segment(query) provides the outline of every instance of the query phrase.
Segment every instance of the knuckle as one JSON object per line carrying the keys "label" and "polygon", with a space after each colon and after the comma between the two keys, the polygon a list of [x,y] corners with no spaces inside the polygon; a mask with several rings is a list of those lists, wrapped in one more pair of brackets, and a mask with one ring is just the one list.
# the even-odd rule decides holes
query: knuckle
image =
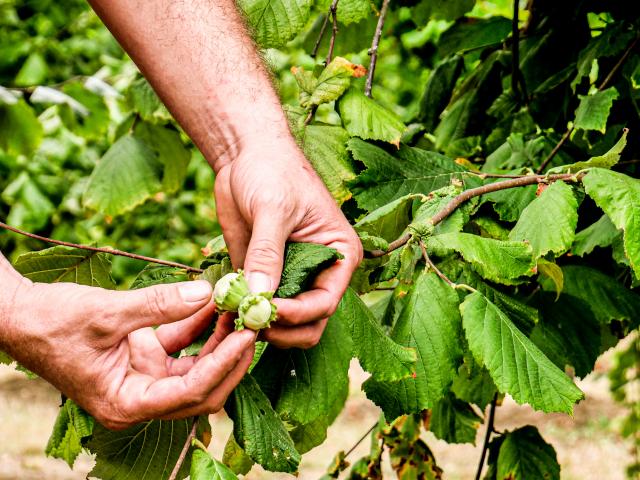
{"label": "knuckle", "polygon": [[322,334],[321,333],[315,333],[307,338],[303,343],[302,348],[305,349],[309,349],[314,347],[318,345],[321,339]]}
{"label": "knuckle", "polygon": [[154,315],[158,315],[162,317],[167,316],[170,310],[171,306],[171,302],[168,296],[164,290],[155,288],[150,288],[146,295],[146,303],[147,309],[149,314]]}
{"label": "knuckle", "polygon": [[278,258],[281,254],[278,243],[271,239],[265,238],[259,240],[251,247],[250,258],[255,264],[267,266],[271,266],[273,262],[273,258]]}

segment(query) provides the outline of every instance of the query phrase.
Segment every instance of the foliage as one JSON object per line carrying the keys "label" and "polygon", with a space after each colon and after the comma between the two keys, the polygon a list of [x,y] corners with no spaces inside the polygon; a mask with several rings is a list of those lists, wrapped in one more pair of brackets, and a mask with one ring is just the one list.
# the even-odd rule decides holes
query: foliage
{"label": "foliage", "polygon": [[[543,412],[570,412],[583,395],[568,374],[589,375],[599,354],[638,328],[640,309],[640,197],[638,166],[640,119],[640,6],[619,0],[607,2],[535,0],[513,20],[511,2],[429,1],[390,3],[375,66],[366,57],[382,3],[359,0],[338,1],[334,57],[327,64],[310,56],[328,12],[329,2],[301,0],[242,0],[240,4],[273,69],[294,132],[313,165],[371,253],[357,271],[319,345],[307,351],[260,348],[252,369],[225,406],[235,425],[222,463],[193,447],[179,476],[197,478],[233,478],[258,462],[268,470],[296,472],[301,454],[322,443],[348,395],[348,362],[355,357],[371,375],[363,389],[387,416],[373,429],[371,453],[351,466],[350,478],[381,478],[382,451],[389,451],[392,469],[408,478],[441,478],[442,472],[419,432],[429,429],[449,443],[472,442],[489,404],[488,424],[498,398],[506,394]],[[3,35],[0,44],[0,214],[11,225],[75,243],[116,245],[122,249],[194,265],[204,256],[205,278],[215,280],[229,269],[224,246],[209,240],[219,233],[211,198],[212,176],[208,166],[98,20],[82,3],[22,2],[15,0],[0,4]],[[188,423],[149,422],[126,432],[109,432],[97,425],[90,430],[78,407],[66,402],[46,451],[71,463],[82,447],[97,453],[96,477],[119,479],[127,468],[153,468],[153,478],[166,478],[188,436]],[[0,245],[22,273],[39,282],[68,280],[111,288],[139,287],[186,278],[187,271],[113,257],[112,272],[108,255],[61,247],[40,251],[34,240],[1,234]],[[532,426],[523,426],[511,432],[496,433],[488,446],[487,479],[560,477],[555,451]],[[337,252],[310,245],[289,245],[280,296],[293,296],[307,289],[315,273],[338,259]],[[638,411],[628,393],[629,371],[637,372],[637,334],[611,374],[616,395],[632,409],[623,431],[637,444]],[[374,67],[372,98],[364,95],[364,70]],[[326,476],[334,479],[348,464],[341,453]],[[324,59],[332,32],[330,18],[317,55]],[[142,431],[142,442],[124,440]],[[163,449],[150,451],[153,440]]]}

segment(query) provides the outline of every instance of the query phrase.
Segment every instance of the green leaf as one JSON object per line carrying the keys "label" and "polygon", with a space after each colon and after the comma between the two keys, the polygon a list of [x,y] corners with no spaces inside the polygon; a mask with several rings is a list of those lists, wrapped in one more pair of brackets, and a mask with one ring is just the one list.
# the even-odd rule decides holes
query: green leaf
{"label": "green leaf", "polygon": [[444,20],[455,20],[462,16],[473,8],[476,0],[424,0],[413,9],[414,21],[417,22],[416,25],[425,24],[432,18]]}
{"label": "green leaf", "polygon": [[439,116],[447,105],[451,97],[458,78],[460,75],[464,66],[463,56],[454,55],[445,59],[434,68],[430,75],[420,102],[420,109],[416,120],[423,123],[425,128],[428,132],[432,131],[437,123]]}
{"label": "green leaf", "polygon": [[380,381],[396,381],[410,376],[414,371],[416,360],[416,353],[413,349],[400,346],[387,336],[373,315],[353,289],[348,288],[340,303],[336,312],[333,317],[337,321],[341,322],[348,326],[353,342],[354,354],[359,360],[364,370],[372,374],[373,378]]}
{"label": "green leaf", "polygon": [[342,57],[335,57],[322,71],[317,79],[316,79],[301,67],[293,67],[292,71],[297,81],[300,88],[300,101],[302,107],[309,108],[337,100],[350,86],[352,77],[360,77],[364,75],[366,71],[364,67],[352,63]]}
{"label": "green leaf", "polygon": [[497,392],[497,388],[492,379],[488,371],[485,367],[479,365],[467,352],[465,355],[464,363],[459,368],[458,375],[454,380],[451,389],[455,396],[463,401],[476,404],[483,411],[491,402]]}
{"label": "green leaf", "polygon": [[46,455],[51,457],[63,459],[72,469],[77,457],[82,451],[82,441],[86,438],[91,436],[94,428],[94,419],[71,400],[67,399],[61,408],[54,425],[52,433],[45,450]]}
{"label": "green leaf", "polygon": [[364,217],[353,226],[359,234],[365,233],[371,236],[379,237],[387,241],[392,241],[399,237],[409,224],[414,199],[420,196],[411,194],[400,198],[380,207]]}
{"label": "green leaf", "polygon": [[550,169],[548,173],[558,173],[563,172],[570,173],[574,173],[588,168],[597,167],[609,169],[618,163],[622,152],[626,146],[627,140],[628,129],[625,128],[621,137],[617,143],[607,152],[600,156],[593,157],[586,161],[561,166]]}
{"label": "green leaf", "polygon": [[2,200],[12,206],[6,221],[11,225],[21,228],[28,231],[37,231],[46,227],[55,211],[55,207],[47,195],[29,173],[23,171],[8,185],[2,193]]}
{"label": "green leaf", "polygon": [[135,126],[134,133],[134,137],[143,141],[149,148],[155,152],[157,160],[162,166],[163,170],[162,181],[162,190],[168,193],[172,193],[178,191],[182,186],[186,177],[188,164],[191,157],[191,153],[184,145],[177,131],[164,127],[146,122],[140,122]]}
{"label": "green leaf", "polygon": [[623,230],[624,249],[632,268],[636,275],[640,275],[640,181],[624,174],[599,168],[595,168],[587,173],[582,180],[586,192],[608,216],[616,228]]}
{"label": "green leaf", "polygon": [[[429,228],[432,223],[432,218],[446,207],[461,191],[459,187],[452,185],[429,193],[429,198],[421,205],[415,213],[411,226],[412,229],[420,231],[421,225]],[[433,235],[439,235],[445,233],[452,233],[461,231],[469,219],[471,211],[476,205],[476,198],[466,202],[434,227],[433,231]]]}
{"label": "green leaf", "polygon": [[346,184],[356,177],[355,173],[346,148],[346,144],[349,139],[349,134],[343,129],[337,126],[309,125],[304,130],[303,148],[306,156],[327,187],[327,188],[339,205],[351,198],[352,195]]}
{"label": "green leaf", "polygon": [[498,43],[507,38],[511,31],[511,21],[505,17],[496,16],[484,19],[472,18],[462,18],[442,34],[438,43],[438,49],[441,57],[447,57],[457,52],[462,52],[473,49],[473,50]]}
{"label": "green leaf", "polygon": [[[595,269],[584,266],[572,265],[562,267],[564,282],[564,286],[561,299],[566,295],[580,300],[589,307],[600,324],[607,324],[614,320],[638,323],[638,312],[640,312],[640,295],[626,288],[611,277]],[[554,288],[545,281],[541,281],[543,288],[548,291]]]}
{"label": "green leaf", "polygon": [[423,273],[418,278],[409,295],[409,299],[394,327],[391,338],[399,344],[416,349],[418,360],[415,376],[395,383],[383,383],[373,380],[366,381],[364,386],[367,396],[383,409],[387,418],[391,419],[406,413],[417,413],[425,409],[433,407],[444,396],[456,375],[458,365],[462,357],[459,340],[462,334],[458,294],[434,273]]}
{"label": "green leaf", "polygon": [[573,366],[576,376],[583,378],[593,370],[596,360],[602,351],[603,340],[601,331],[602,327],[591,310],[588,304],[576,297],[562,294],[559,299],[553,293],[543,292],[541,296],[541,320],[532,331],[530,338],[558,367],[564,370],[568,366]]}
{"label": "green leaf", "polygon": [[236,388],[226,404],[225,409],[234,422],[233,434],[239,446],[246,452],[249,457],[269,471],[275,471],[291,473],[296,472],[300,461],[300,455],[295,448],[294,444],[282,421],[274,410],[270,402],[251,375],[246,375]]}
{"label": "green leaf", "polygon": [[463,323],[470,349],[478,362],[486,366],[501,393],[508,393],[520,404],[528,403],[535,409],[547,412],[561,412],[572,413],[574,404],[585,396],[562,371],[549,360],[523,333],[519,331],[508,317],[481,294],[477,292],[467,296],[461,307]]}
{"label": "green leaf", "polygon": [[25,61],[17,74],[14,81],[17,86],[27,87],[41,84],[46,81],[48,73],[48,66],[42,54],[36,51],[30,54]]}
{"label": "green leaf", "polygon": [[369,211],[374,210],[408,194],[425,194],[450,184],[453,179],[461,180],[465,170],[448,158],[434,152],[403,146],[398,151],[395,156],[378,147],[358,139],[351,139],[347,145],[356,160],[363,162],[366,168],[351,184],[351,189],[360,207]]}
{"label": "green leaf", "polygon": [[534,200],[527,206],[509,235],[509,241],[526,241],[532,246],[534,257],[539,258],[551,252],[557,256],[569,250],[575,238],[575,230],[578,219],[578,203],[571,187],[564,182],[558,181],[549,186]]}
{"label": "green leaf", "polygon": [[[376,28],[378,18],[374,15],[367,15],[367,17],[357,22],[346,25],[340,21],[341,11],[340,5],[338,8],[338,24],[339,34],[335,37],[334,50],[334,54],[345,56],[350,54],[359,52],[370,47],[372,38]],[[305,35],[302,47],[306,52],[311,52],[314,48],[324,21],[326,14],[319,16]],[[324,52],[328,51],[331,35],[323,35],[320,43],[319,52],[319,56],[323,56]],[[359,2],[362,0],[354,0],[354,2]],[[327,2],[327,11],[329,6],[329,2]]]}
{"label": "green leaf", "polygon": [[453,394],[449,394],[435,405],[432,410],[429,427],[436,437],[449,443],[470,443],[475,445],[477,431],[482,422],[482,418],[478,416],[469,404],[456,398]]}
{"label": "green leaf", "polygon": [[543,259],[539,259],[537,266],[539,274],[547,278],[551,281],[555,288],[556,294],[556,299],[559,297],[563,290],[564,286],[564,277],[562,269],[557,264]]}
{"label": "green leaf", "polygon": [[4,149],[7,153],[17,155],[21,154],[25,155],[29,155],[33,153],[41,143],[43,136],[43,128],[33,109],[27,105],[24,100],[20,99],[11,104],[0,102],[0,148]]}
{"label": "green leaf", "polygon": [[365,140],[379,140],[387,142],[399,147],[401,137],[406,128],[404,124],[396,114],[382,106],[374,100],[366,96],[359,90],[351,87],[339,100],[339,110],[345,128],[351,136],[359,137]]}
{"label": "green leaf", "polygon": [[160,122],[165,122],[171,119],[171,115],[166,108],[145,78],[140,78],[132,83],[127,92],[127,99],[133,111],[137,113],[142,119],[153,123]]}
{"label": "green leaf", "polygon": [[226,466],[213,458],[206,452],[198,448],[193,452],[191,461],[190,478],[192,480],[237,480],[237,476]]}
{"label": "green leaf", "polygon": [[555,451],[551,445],[545,442],[535,427],[531,426],[526,426],[517,430],[507,433],[500,447],[497,462],[497,478],[502,479],[524,480],[535,479],[560,480],[560,470]]}
{"label": "green leaf", "polygon": [[522,277],[530,276],[534,273],[535,265],[531,247],[523,242],[501,241],[466,233],[448,233],[429,238],[427,242],[427,247],[439,255],[446,252],[457,251],[467,262],[471,263],[474,268],[482,277],[495,282],[508,285],[518,283]]}
{"label": "green leaf", "polygon": [[501,220],[505,221],[514,222],[518,220],[526,208],[536,197],[537,186],[533,185],[523,187],[511,189],[499,190],[483,196],[484,200],[491,202],[495,211],[499,216]]}
{"label": "green leaf", "polygon": [[282,298],[288,298],[293,297],[308,289],[315,277],[319,272],[333,264],[337,260],[344,257],[336,250],[319,244],[305,243],[288,243],[285,252],[284,267],[281,278],[280,284],[276,292],[276,296]]}
{"label": "green leaf", "polygon": [[[141,480],[167,480],[178,459],[191,429],[191,423],[187,420],[165,421],[155,420],[140,424],[122,431],[110,431],[98,424],[94,427],[93,435],[87,446],[90,451],[96,455],[96,463],[89,476],[99,478],[103,480],[117,480],[129,478],[135,478]],[[191,455],[188,455],[176,478],[182,479],[186,478],[190,469]]]}
{"label": "green leaf", "polygon": [[607,215],[602,215],[602,217],[594,223],[576,234],[572,250],[572,254],[582,257],[592,252],[597,247],[604,248],[610,246],[622,234],[613,224]]}
{"label": "green leaf", "polygon": [[615,87],[611,87],[605,90],[597,92],[593,94],[579,97],[581,101],[576,111],[576,115],[574,123],[575,128],[586,130],[596,130],[605,133],[609,114],[614,100],[620,97]]}
{"label": "green leaf", "polygon": [[83,198],[84,205],[111,217],[131,210],[143,203],[154,194],[161,190],[161,184],[159,178],[159,165],[153,150],[140,140],[130,136],[123,136],[118,139],[104,155],[97,164],[91,176]]}
{"label": "green leaf", "polygon": [[111,289],[115,288],[115,284],[110,274],[111,268],[111,262],[108,254],[62,246],[57,246],[52,248],[21,255],[14,264],[15,269],[27,278],[35,282],[49,283],[62,282],[69,282]]}
{"label": "green leaf", "polygon": [[168,267],[160,265],[149,264],[136,276],[129,289],[132,290],[138,289],[160,284],[174,283],[189,280],[188,276],[184,269],[172,267]]}
{"label": "green leaf", "polygon": [[232,433],[231,433],[224,449],[223,456],[223,463],[229,467],[235,474],[245,475],[250,471],[254,464],[254,462],[237,443]]}
{"label": "green leaf", "polygon": [[280,47],[296,36],[305,26],[309,17],[312,4],[311,0],[239,0],[239,6],[244,12],[249,24],[253,29],[255,38],[259,45],[264,48]]}

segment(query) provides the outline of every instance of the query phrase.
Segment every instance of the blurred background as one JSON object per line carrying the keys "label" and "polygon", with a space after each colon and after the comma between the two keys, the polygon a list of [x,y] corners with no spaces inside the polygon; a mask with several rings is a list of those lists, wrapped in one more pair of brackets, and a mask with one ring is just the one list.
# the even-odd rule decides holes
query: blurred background
{"label": "blurred background", "polygon": [[[83,0],[48,1],[0,0],[0,219],[10,225],[53,238],[83,244],[95,244],[194,265],[204,258],[200,250],[219,233],[212,193],[214,177],[208,164],[170,117],[127,56]],[[532,422],[557,449],[564,479],[622,480],[633,455],[632,444],[621,435],[629,412],[624,404],[616,402],[610,390],[609,371],[620,361],[612,351],[598,361],[596,371],[578,384],[588,396],[577,408],[574,417],[538,414],[507,399],[498,412],[496,427],[501,430]],[[185,161],[179,177],[133,210],[111,218],[84,207],[82,197],[96,162],[122,133],[134,128],[138,117],[161,126],[181,139],[174,153]],[[0,480],[28,479],[81,479],[91,469],[92,459],[86,454],[79,459],[73,473],[63,461],[45,458],[44,449],[58,409],[60,395],[42,380],[32,380],[8,366],[0,365]],[[450,23],[436,20],[419,29],[404,21],[399,9],[396,26],[407,30],[396,38],[384,40],[378,65],[380,88],[377,98],[407,121],[416,115],[422,88],[430,72],[432,42]],[[376,420],[380,411],[359,390],[365,374],[355,364],[352,368],[352,392],[346,408],[329,431],[328,440],[303,458],[300,478],[320,478],[336,451],[350,448]],[[315,61],[308,55],[316,35],[310,34],[296,40],[286,51],[268,50],[265,55],[276,76],[284,104],[297,105],[297,88],[289,67],[300,64],[312,70]],[[475,474],[483,430],[479,431],[476,445],[451,446],[432,438],[427,439],[448,479],[470,479]],[[13,261],[24,252],[46,248],[43,243],[0,230],[0,250]],[[127,288],[145,264],[117,256],[113,260],[113,276],[120,288]],[[231,427],[223,413],[214,417],[212,449],[219,458]],[[511,16],[511,1],[478,2],[470,16],[496,15]],[[371,35],[365,35],[361,53],[350,60],[367,64],[366,46]],[[369,446],[366,440],[348,458],[355,461]],[[318,113],[320,119],[332,117],[331,107],[323,106]],[[247,478],[266,478],[266,473],[254,470]],[[630,348],[635,340],[630,337],[618,350]],[[408,51],[421,50],[421,56],[402,54]],[[273,473],[268,478],[286,478]]]}

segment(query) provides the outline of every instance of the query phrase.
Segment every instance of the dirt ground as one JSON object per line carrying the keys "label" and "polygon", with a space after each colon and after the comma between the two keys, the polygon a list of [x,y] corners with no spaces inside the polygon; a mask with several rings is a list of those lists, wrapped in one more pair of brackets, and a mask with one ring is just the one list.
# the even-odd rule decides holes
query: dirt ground
{"label": "dirt ground", "polygon": [[[607,367],[609,357],[605,356],[599,363],[595,373],[578,383],[588,398],[576,407],[574,418],[562,414],[544,415],[518,405],[508,398],[496,412],[496,426],[497,430],[512,429],[527,423],[537,425],[544,438],[555,446],[562,468],[562,480],[625,480],[624,467],[630,461],[629,446],[616,433],[617,426],[625,412],[610,399],[606,377],[602,373]],[[92,467],[93,459],[85,453],[76,462],[75,470],[71,472],[64,462],[45,457],[43,452],[56,416],[59,394],[43,380],[31,380],[7,366],[0,366],[0,480],[83,480]],[[298,479],[313,480],[320,478],[336,451],[349,449],[377,419],[379,411],[360,391],[360,385],[366,376],[355,363],[351,371],[351,394],[346,407],[328,433],[328,441],[304,456]],[[445,480],[466,480],[474,478],[484,431],[481,427],[475,445],[449,445],[429,435],[426,440],[434,452],[439,465],[445,471]],[[212,417],[213,439],[210,449],[218,459],[231,429],[230,422],[223,413]],[[252,480],[262,479],[269,480],[292,479],[291,475],[271,474],[255,468],[245,478]],[[362,443],[348,459],[353,461],[366,453],[369,441]]]}

